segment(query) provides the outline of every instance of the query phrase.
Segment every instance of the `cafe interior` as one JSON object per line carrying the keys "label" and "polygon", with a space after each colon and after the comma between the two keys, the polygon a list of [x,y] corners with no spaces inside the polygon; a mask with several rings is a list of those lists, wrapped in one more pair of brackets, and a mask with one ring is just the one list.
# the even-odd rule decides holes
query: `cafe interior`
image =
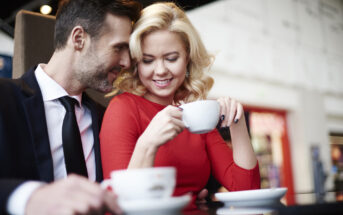
{"label": "cafe interior", "polygon": [[[199,1],[175,1],[185,9],[191,21],[198,30],[206,48],[216,57],[210,74],[216,82],[208,97],[214,99],[223,96],[229,96],[238,100],[243,104],[252,144],[258,159],[261,178],[261,188],[274,188],[287,187],[287,192],[281,199],[282,204],[290,206],[343,201],[343,0],[229,0]],[[53,0],[20,0],[1,6],[0,39],[0,77],[16,78],[37,62],[24,51],[30,45],[37,47],[36,43],[47,51],[46,56],[51,52],[51,28],[59,1]],[[30,13],[18,11],[22,10],[45,14],[45,21],[30,19]],[[43,39],[35,39],[27,31],[36,31],[43,28],[45,32]],[[89,92],[105,106],[110,98],[105,98],[95,92]],[[217,186],[215,192],[226,192],[224,188]],[[229,134],[223,134],[225,140],[230,144]],[[155,1],[140,1],[146,6]],[[211,199],[216,202],[214,194]],[[343,211],[342,204],[338,210]],[[48,8],[45,12],[43,5]]]}

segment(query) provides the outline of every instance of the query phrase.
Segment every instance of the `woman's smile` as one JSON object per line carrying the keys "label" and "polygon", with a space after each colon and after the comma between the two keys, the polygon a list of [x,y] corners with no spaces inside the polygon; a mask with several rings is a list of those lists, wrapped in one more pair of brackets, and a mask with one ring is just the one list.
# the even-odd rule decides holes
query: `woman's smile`
{"label": "woman's smile", "polygon": [[171,81],[174,79],[172,78],[168,79],[158,80],[154,80],[152,81],[156,84],[154,85],[160,88],[164,88],[168,87],[171,83]]}

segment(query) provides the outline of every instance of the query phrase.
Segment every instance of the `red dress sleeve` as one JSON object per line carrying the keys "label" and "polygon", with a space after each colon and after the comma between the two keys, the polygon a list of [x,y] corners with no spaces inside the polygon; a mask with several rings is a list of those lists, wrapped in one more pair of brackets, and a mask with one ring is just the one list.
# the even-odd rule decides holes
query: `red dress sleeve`
{"label": "red dress sleeve", "polygon": [[139,123],[137,121],[138,112],[137,111],[137,106],[134,101],[127,96],[117,95],[119,96],[114,97],[107,108],[104,116],[100,133],[100,143],[101,155],[103,171],[104,178],[109,178],[111,171],[119,169],[126,169],[128,165],[137,141],[140,127]]}
{"label": "red dress sleeve", "polygon": [[209,158],[211,165],[212,172],[217,180],[227,189],[230,191],[234,191],[254,189],[260,189],[260,176],[258,163],[254,168],[249,170],[240,167],[234,162],[232,149],[228,147],[224,140],[222,138],[217,130],[215,130],[206,135],[206,145]]}

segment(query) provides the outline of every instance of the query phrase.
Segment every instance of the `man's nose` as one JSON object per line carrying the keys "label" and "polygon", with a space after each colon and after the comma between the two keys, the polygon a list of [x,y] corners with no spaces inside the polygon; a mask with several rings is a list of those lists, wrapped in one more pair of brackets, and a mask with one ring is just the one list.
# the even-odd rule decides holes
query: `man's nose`
{"label": "man's nose", "polygon": [[119,64],[120,64],[120,65],[123,69],[127,69],[130,68],[131,64],[131,60],[130,55],[128,50],[126,51],[122,54]]}

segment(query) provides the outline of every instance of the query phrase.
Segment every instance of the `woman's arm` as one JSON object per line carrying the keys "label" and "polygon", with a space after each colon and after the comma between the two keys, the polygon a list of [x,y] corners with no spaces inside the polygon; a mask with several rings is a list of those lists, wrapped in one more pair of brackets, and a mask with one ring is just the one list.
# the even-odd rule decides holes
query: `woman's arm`
{"label": "woman's arm", "polygon": [[136,142],[143,129],[139,121],[139,112],[137,108],[137,104],[129,97],[124,95],[117,95],[110,103],[105,112],[100,133],[100,144],[102,165],[104,178],[109,178],[111,171],[121,169],[126,169],[130,161],[133,152],[135,148]]}
{"label": "woman's arm", "polygon": [[224,116],[221,126],[227,129],[230,129],[231,138],[232,142],[233,156],[234,162],[239,166],[245,169],[251,169],[255,167],[257,162],[256,156],[253,149],[248,132],[245,119],[244,112],[242,105],[238,102],[233,99],[226,97],[228,98],[223,98],[217,99],[221,106],[221,116]]}
{"label": "woman's arm", "polygon": [[157,151],[160,146],[171,140],[180,133],[184,129],[184,125],[182,121],[182,112],[179,108],[172,106],[168,106],[158,113],[156,115],[151,121],[148,126],[138,140],[134,151],[131,158],[128,168],[138,168],[151,167],[153,166]]}
{"label": "woman's arm", "polygon": [[206,135],[206,145],[207,151],[211,165],[211,170],[216,179],[226,188],[231,191],[235,191],[253,189],[260,189],[260,178],[258,162],[252,169],[248,169],[238,166],[234,160],[233,155],[233,151],[223,139],[217,130],[215,130]]}
{"label": "woman's arm", "polygon": [[229,98],[222,98],[218,100],[221,105],[221,115],[224,115],[221,125],[222,129],[230,129],[231,136],[232,148],[224,141],[217,130],[211,132],[206,135],[206,140],[207,150],[211,164],[212,172],[217,180],[230,191],[234,191],[260,188],[260,177],[258,163],[252,147],[246,125],[242,106]]}
{"label": "woman's arm", "polygon": [[106,111],[104,116],[100,134],[100,143],[104,178],[108,178],[111,171],[116,169],[137,168],[151,167],[153,166],[157,150],[162,145],[172,139],[184,129],[184,125],[182,121],[182,112],[179,108],[172,106],[168,106],[154,116],[150,122],[150,117],[154,112],[147,113],[138,108],[140,104],[130,95],[125,93],[115,97],[110,103]]}

